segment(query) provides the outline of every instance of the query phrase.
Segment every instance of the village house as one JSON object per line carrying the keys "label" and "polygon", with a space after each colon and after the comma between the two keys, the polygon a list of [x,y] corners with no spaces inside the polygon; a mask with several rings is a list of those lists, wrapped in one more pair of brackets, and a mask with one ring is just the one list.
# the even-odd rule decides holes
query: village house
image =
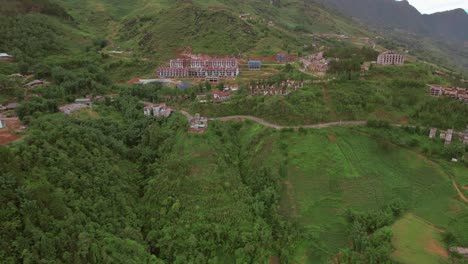
{"label": "village house", "polygon": [[71,114],[72,113],[89,107],[88,105],[84,104],[72,103],[74,104],[69,104],[59,107],[59,111],[67,115]]}
{"label": "village house", "polygon": [[90,106],[94,105],[93,104],[92,99],[90,98],[80,98],[76,99],[74,103],[76,104],[80,104]]}
{"label": "village house", "polygon": [[270,20],[268,23],[268,26],[271,27],[275,26],[275,23],[274,22]]}
{"label": "village house", "polygon": [[144,107],[144,115],[148,116],[161,117],[165,117],[165,118],[169,117],[172,113],[172,108],[168,107],[165,103],[160,104],[148,105]]}
{"label": "village house", "polygon": [[438,128],[431,128],[430,131],[429,138],[433,139],[434,138],[436,137],[437,129]]}
{"label": "village house", "polygon": [[463,142],[464,144],[468,144],[468,125],[466,129],[464,132],[463,138]]}
{"label": "village house", "polygon": [[401,54],[397,53],[393,51],[387,51],[382,53],[378,56],[377,63],[377,64],[382,65],[403,65],[405,61],[405,56]]}
{"label": "village house", "polygon": [[468,104],[468,90],[467,88],[455,87],[445,87],[438,85],[429,84],[429,92],[431,96],[437,97],[441,97],[443,96],[448,97],[452,99],[460,101],[462,103]]}
{"label": "village house", "polygon": [[239,69],[237,59],[233,58],[209,58],[205,59],[195,58],[180,58],[178,59],[170,60],[170,67],[161,67],[157,69],[157,75],[161,78],[203,78],[207,79],[212,78],[216,78],[216,80],[220,78],[235,78],[239,73]]}
{"label": "village house", "polygon": [[296,81],[292,80],[288,80],[280,83],[275,84],[261,83],[250,85],[250,95],[259,95],[263,96],[276,95],[287,95],[292,92],[304,87],[304,82]]}
{"label": "village house", "polygon": [[30,82],[24,85],[26,86],[24,87],[31,88],[38,86],[41,86],[46,84],[50,84],[49,83],[43,80],[34,80]]}
{"label": "village house", "polygon": [[252,60],[248,61],[248,69],[251,70],[260,70],[262,67],[262,62],[257,60]]}
{"label": "village house", "polygon": [[452,141],[453,135],[453,131],[454,133],[453,129],[448,129],[450,130],[447,130],[445,138],[445,145],[450,145]]}
{"label": "village house", "polygon": [[324,73],[328,71],[329,64],[329,60],[325,59],[324,56],[324,52],[318,52],[320,53],[311,54],[301,58],[300,61],[303,65],[304,70],[305,69],[309,69],[314,72]]}
{"label": "village house", "polygon": [[197,96],[197,101],[200,103],[206,103],[208,102],[207,97],[207,95],[205,94],[200,94],[198,95]]}
{"label": "village house", "polygon": [[0,61],[13,61],[14,59],[14,57],[13,56],[6,53],[0,53]]}
{"label": "village house", "polygon": [[468,248],[458,247],[451,247],[449,250],[454,253],[456,253],[460,255],[465,258],[468,258]]}
{"label": "village house", "polygon": [[279,63],[288,63],[290,59],[289,56],[289,54],[284,52],[279,52],[281,53],[276,54],[276,61]]}
{"label": "village house", "polygon": [[194,133],[202,134],[203,133],[207,130],[208,126],[208,118],[204,117],[200,117],[199,113],[198,115],[197,113],[195,116],[191,118],[189,122],[190,124],[189,132]]}
{"label": "village house", "polygon": [[230,91],[226,91],[212,90],[211,93],[212,97],[212,101],[215,103],[219,103],[224,102],[232,100],[231,99],[232,92]]}

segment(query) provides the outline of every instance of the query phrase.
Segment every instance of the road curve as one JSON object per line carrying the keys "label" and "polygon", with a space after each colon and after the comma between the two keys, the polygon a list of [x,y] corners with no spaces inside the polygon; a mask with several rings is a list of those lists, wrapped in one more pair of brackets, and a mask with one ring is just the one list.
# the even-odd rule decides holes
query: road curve
{"label": "road curve", "polygon": [[[244,115],[236,115],[234,116],[229,116],[212,118],[208,118],[209,121],[220,121],[224,122],[229,121],[239,121],[250,120],[260,124],[277,130],[286,129],[297,129],[301,128],[312,129],[318,129],[330,127],[343,126],[365,126],[367,123],[367,121],[346,121],[332,122],[319,124],[296,126],[284,126],[271,123],[263,119],[254,116]],[[186,111],[182,110],[177,110],[182,114],[189,120],[193,117],[191,114]]]}

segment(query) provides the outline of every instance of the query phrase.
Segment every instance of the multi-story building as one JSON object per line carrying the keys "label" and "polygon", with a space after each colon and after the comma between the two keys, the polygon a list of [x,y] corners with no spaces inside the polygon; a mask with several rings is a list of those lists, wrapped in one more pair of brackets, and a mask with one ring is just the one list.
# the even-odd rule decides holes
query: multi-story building
{"label": "multi-story building", "polygon": [[403,65],[405,61],[405,56],[401,54],[397,53],[393,51],[387,51],[382,53],[378,56],[377,63],[377,64],[382,65]]}
{"label": "multi-story building", "polygon": [[161,67],[157,69],[157,74],[162,78],[204,78],[208,79],[219,78],[235,78],[239,73],[238,61],[234,58],[220,58],[198,59],[189,58],[185,59],[180,58],[169,61],[170,67]]}

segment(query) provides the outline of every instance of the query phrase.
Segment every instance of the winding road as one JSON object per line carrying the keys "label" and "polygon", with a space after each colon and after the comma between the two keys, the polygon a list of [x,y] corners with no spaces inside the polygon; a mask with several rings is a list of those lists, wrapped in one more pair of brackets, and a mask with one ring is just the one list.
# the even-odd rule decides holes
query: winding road
{"label": "winding road", "polygon": [[[345,121],[333,122],[317,124],[310,125],[292,126],[284,126],[276,124],[271,123],[263,119],[254,116],[244,115],[236,115],[234,116],[229,116],[212,118],[208,118],[209,121],[224,121],[222,122],[231,121],[242,121],[249,120],[277,130],[288,129],[294,129],[296,130],[301,128],[308,129],[318,129],[330,127],[345,126],[365,126],[367,123],[367,121]],[[191,119],[192,117],[188,112],[181,110],[178,111],[188,118],[186,119]]]}
{"label": "winding road", "polygon": [[[363,126],[367,125],[367,121],[345,121],[333,122],[318,124],[311,125],[293,126],[283,126],[271,123],[263,119],[254,116],[244,115],[236,115],[234,116],[229,116],[213,118],[208,118],[209,121],[224,121],[222,122],[231,121],[241,121],[250,120],[260,124],[277,130],[288,129],[292,129],[296,130],[301,128],[308,129],[319,129],[331,127],[336,127]],[[460,189],[454,178],[450,177],[452,181],[454,187],[458,194],[461,200],[468,203],[468,199],[463,193]],[[188,112],[181,110],[177,110],[190,120],[193,117]],[[401,127],[401,124],[392,124],[392,126]]]}

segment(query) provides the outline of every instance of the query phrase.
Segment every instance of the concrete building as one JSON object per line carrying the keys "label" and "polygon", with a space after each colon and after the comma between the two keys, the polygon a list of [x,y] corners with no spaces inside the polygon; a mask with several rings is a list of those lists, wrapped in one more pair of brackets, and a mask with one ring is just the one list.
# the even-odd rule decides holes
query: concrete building
{"label": "concrete building", "polygon": [[382,53],[378,56],[377,63],[377,64],[382,65],[403,65],[405,61],[405,56],[401,54],[397,53],[393,51],[387,51]]}
{"label": "concrete building", "polygon": [[232,100],[231,99],[232,92],[230,91],[225,91],[213,90],[211,91],[212,97],[212,99],[214,103],[219,103],[224,102]]}
{"label": "concrete building", "polygon": [[194,59],[190,58],[184,59],[180,58],[169,61],[170,67],[161,67],[157,69],[157,75],[161,78],[208,78],[212,77],[221,78],[235,78],[239,73],[239,69],[237,59],[233,58],[216,58],[200,59],[198,58]]}
{"label": "concrete building", "polygon": [[436,137],[437,129],[438,128],[431,128],[430,131],[429,138],[432,139]]}
{"label": "concrete building", "polygon": [[88,98],[79,98],[75,100],[75,104],[80,104],[90,106],[94,105],[93,104],[92,99]]}
{"label": "concrete building", "polygon": [[197,113],[195,116],[191,118],[189,122],[190,124],[189,132],[194,133],[202,134],[203,133],[207,130],[208,126],[208,119],[205,117],[200,117],[199,113],[198,115]]}
{"label": "concrete building", "polygon": [[463,139],[463,143],[468,145],[468,125],[467,128],[464,132]]}
{"label": "concrete building", "polygon": [[148,116],[161,117],[165,117],[165,118],[169,117],[172,113],[172,108],[168,107],[165,103],[160,104],[148,105],[144,107],[144,115]]}
{"label": "concrete building", "polygon": [[67,115],[68,115],[74,112],[81,110],[85,108],[88,108],[89,106],[85,104],[81,104],[73,103],[74,104],[70,104],[59,107],[59,111]]}
{"label": "concrete building", "polygon": [[454,133],[453,129],[449,129],[449,131],[448,129],[445,137],[445,145],[450,145],[452,141],[453,135],[453,131]]}
{"label": "concrete building", "polygon": [[468,258],[468,248],[458,247],[451,247],[449,250],[452,252],[456,253],[460,255],[465,258]]}
{"label": "concrete building", "polygon": [[248,62],[248,69],[251,70],[260,70],[262,67],[262,62],[260,61],[255,60],[251,60],[249,61]]}

